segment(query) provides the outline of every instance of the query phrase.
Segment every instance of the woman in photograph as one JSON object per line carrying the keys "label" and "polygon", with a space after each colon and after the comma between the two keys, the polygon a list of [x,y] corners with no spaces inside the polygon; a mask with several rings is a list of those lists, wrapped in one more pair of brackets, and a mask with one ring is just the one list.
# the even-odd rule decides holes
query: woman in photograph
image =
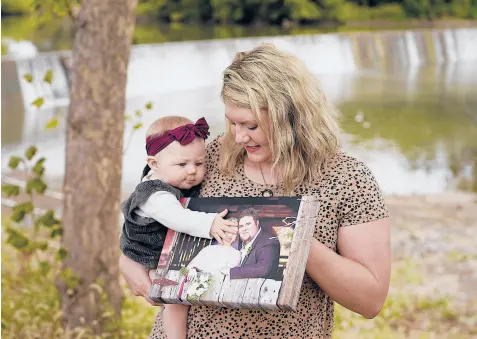
{"label": "woman in photograph", "polygon": [[[229,235],[229,241],[222,244],[213,244],[205,247],[187,264],[188,273],[186,281],[194,281],[199,271],[210,273],[214,275],[218,273],[225,268],[229,269],[240,265],[241,256],[239,248],[239,244],[240,240],[237,234]],[[237,222],[237,230],[238,228],[238,222],[237,218],[229,218],[228,220]]]}
{"label": "woman in photograph", "polygon": [[[364,163],[344,153],[340,145],[340,132],[337,121],[337,113],[313,75],[298,58],[283,52],[268,44],[263,44],[247,52],[241,52],[224,71],[221,98],[225,106],[226,133],[207,145],[206,176],[201,188],[200,197],[314,196],[321,203],[313,238],[300,240],[311,244],[297,308],[295,312],[252,309],[236,309],[200,306],[191,306],[188,317],[187,338],[332,338],[335,302],[367,318],[373,318],[380,312],[388,292],[390,277],[390,233],[387,210],[379,187],[372,173]],[[120,260],[121,272],[135,294],[147,297],[151,283],[145,269],[123,256]],[[150,338],[165,338],[160,311]]]}

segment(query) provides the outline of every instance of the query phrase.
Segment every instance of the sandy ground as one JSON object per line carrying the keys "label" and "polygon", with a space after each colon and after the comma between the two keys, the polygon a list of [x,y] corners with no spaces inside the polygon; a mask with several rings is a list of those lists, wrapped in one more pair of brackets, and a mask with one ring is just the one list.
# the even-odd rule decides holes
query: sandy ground
{"label": "sandy ground", "polygon": [[470,297],[477,298],[475,291],[477,287],[477,196],[472,194],[456,193],[449,193],[441,195],[404,197],[387,197],[386,200],[391,214],[392,226],[392,247],[393,257],[395,261],[406,259],[420,263],[424,269],[426,276],[425,288],[430,290],[436,288],[442,293],[448,293],[456,298],[456,301],[466,302]]}

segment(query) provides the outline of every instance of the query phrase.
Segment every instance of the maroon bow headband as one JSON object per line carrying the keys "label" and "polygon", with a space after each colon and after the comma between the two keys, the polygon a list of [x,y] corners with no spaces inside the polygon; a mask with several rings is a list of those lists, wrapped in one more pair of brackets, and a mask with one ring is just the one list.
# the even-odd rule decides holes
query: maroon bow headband
{"label": "maroon bow headband", "polygon": [[209,131],[209,126],[204,118],[200,118],[195,124],[187,124],[168,131],[160,135],[150,136],[146,139],[146,151],[149,156],[153,156],[162,150],[174,141],[178,141],[182,145],[186,145],[193,141],[196,138],[203,138],[205,141],[210,134]]}

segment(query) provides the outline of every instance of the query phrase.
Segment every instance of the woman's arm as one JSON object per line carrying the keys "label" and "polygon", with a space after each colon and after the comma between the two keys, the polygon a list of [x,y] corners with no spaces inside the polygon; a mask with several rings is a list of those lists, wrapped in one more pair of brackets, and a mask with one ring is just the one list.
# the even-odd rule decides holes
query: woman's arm
{"label": "woman's arm", "polygon": [[391,259],[390,248],[390,230],[388,218],[383,218],[378,220],[349,227],[341,227],[338,232],[338,254],[317,240],[313,239],[306,268],[308,274],[322,289],[326,294],[341,305],[370,319],[378,315],[386,299],[390,282]]}
{"label": "woman's arm", "polygon": [[119,261],[119,265],[120,271],[122,275],[132,291],[134,295],[144,297],[150,304],[155,306],[160,305],[153,301],[149,298],[149,294],[152,283],[148,273],[148,270],[140,264],[130,259],[123,254],[121,254]]}

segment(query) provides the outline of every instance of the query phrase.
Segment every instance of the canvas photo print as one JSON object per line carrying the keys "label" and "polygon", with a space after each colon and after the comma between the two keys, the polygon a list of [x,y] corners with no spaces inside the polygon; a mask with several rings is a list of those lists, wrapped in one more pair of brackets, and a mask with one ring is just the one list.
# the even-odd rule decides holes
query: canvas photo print
{"label": "canvas photo print", "polygon": [[305,270],[306,261],[319,207],[318,201],[311,197],[260,197],[258,198],[189,198],[181,200],[185,207],[194,211],[211,212],[220,212],[228,208],[227,218],[237,223],[237,235],[231,238],[229,243],[221,244],[214,240],[195,237],[169,230],[166,237],[150,295],[151,299],[161,303],[195,304],[234,308],[254,308],[295,310]]}

